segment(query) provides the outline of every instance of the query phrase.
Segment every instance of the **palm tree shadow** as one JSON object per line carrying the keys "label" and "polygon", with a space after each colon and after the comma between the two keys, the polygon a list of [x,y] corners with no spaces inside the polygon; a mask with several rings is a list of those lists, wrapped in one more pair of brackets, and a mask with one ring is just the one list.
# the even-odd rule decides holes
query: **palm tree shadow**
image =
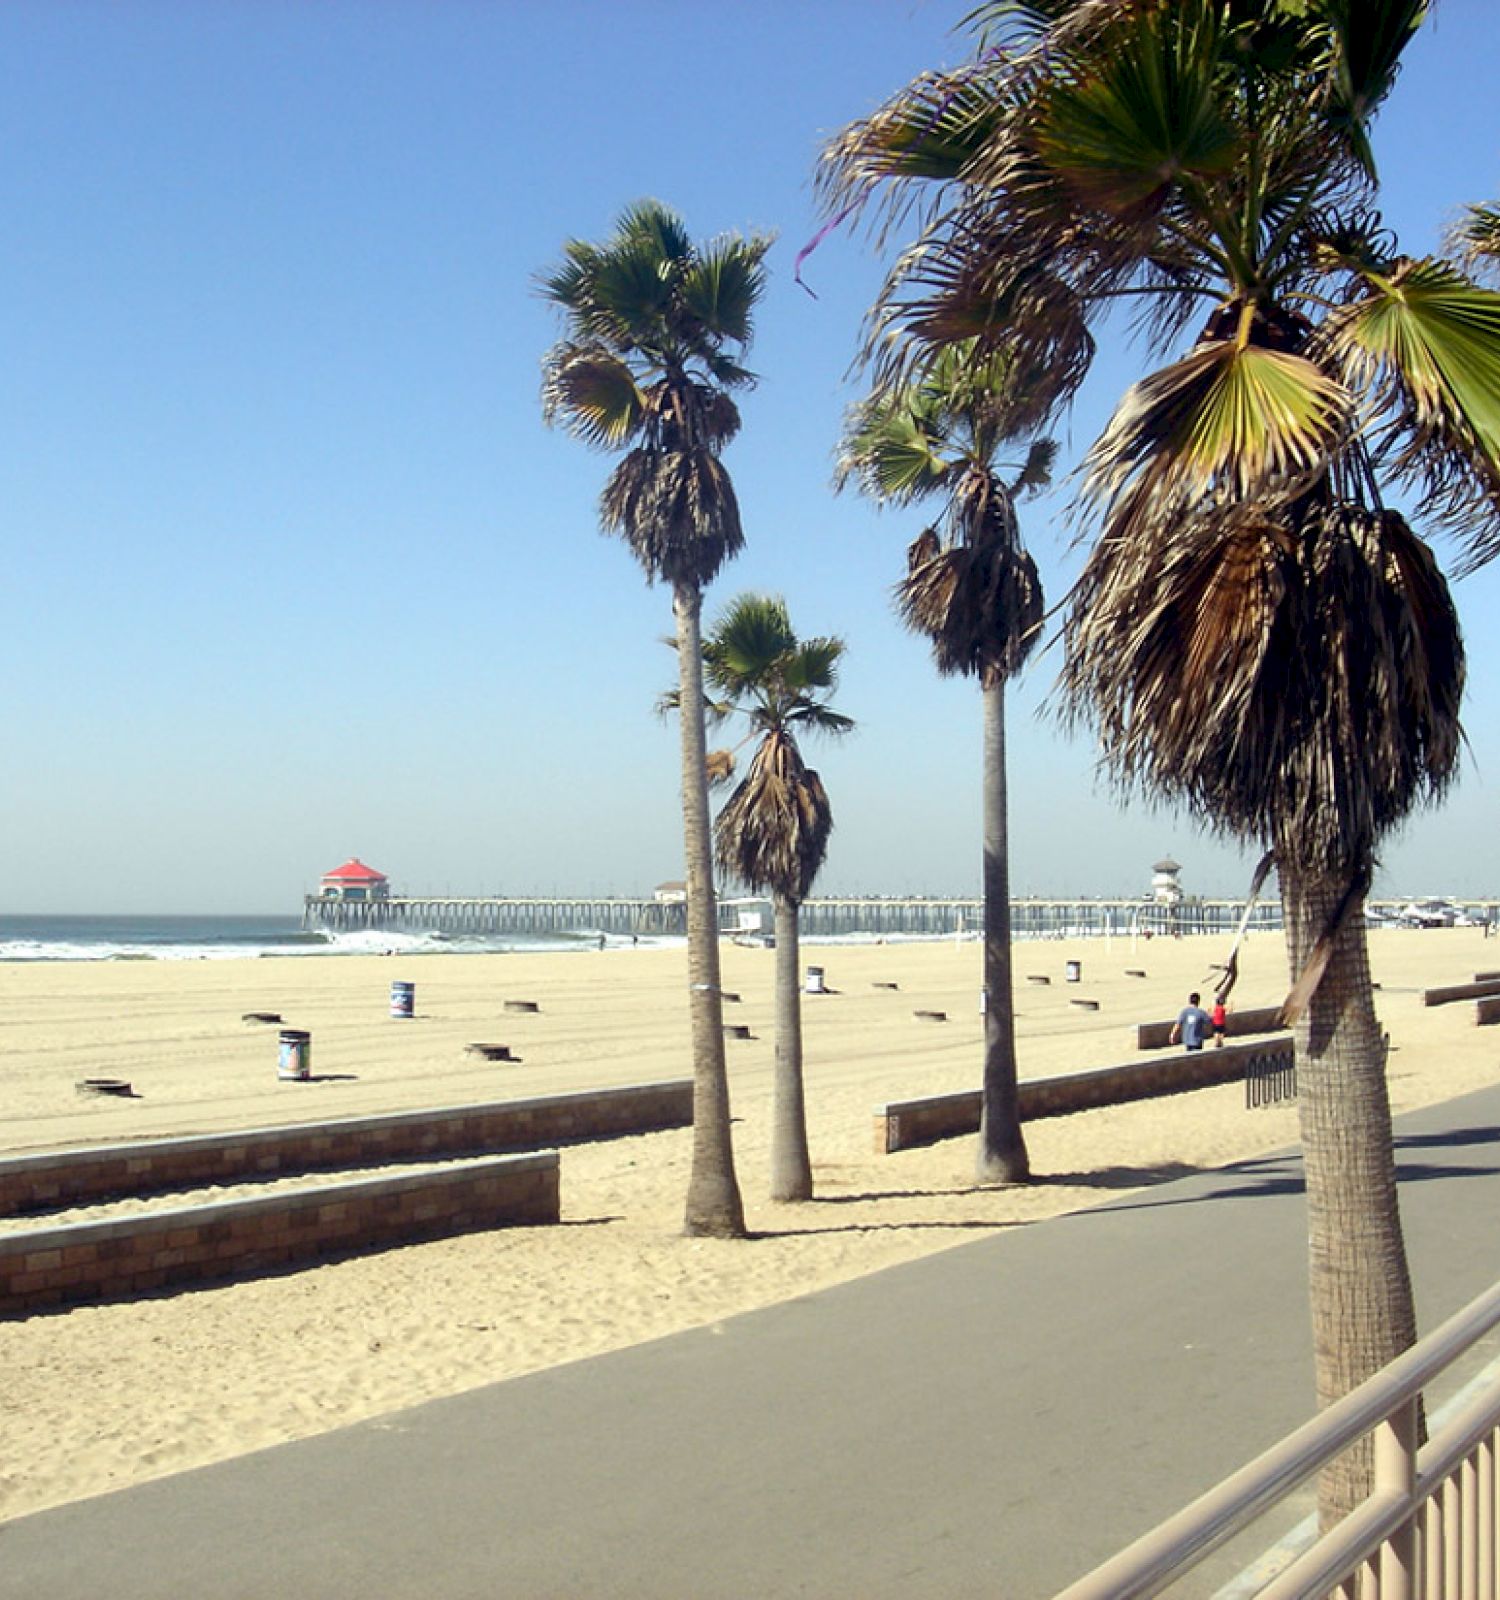
{"label": "palm tree shadow", "polygon": [[1210,1169],[1184,1162],[1165,1162],[1144,1166],[1117,1165],[1093,1170],[1054,1172],[1036,1176],[1034,1182],[1039,1185],[1117,1190],[1147,1187],[1176,1181],[1199,1174]]}
{"label": "palm tree shadow", "polygon": [[854,1223],[835,1226],[753,1230],[746,1235],[752,1242],[808,1236],[847,1234],[866,1234],[878,1232],[914,1232],[938,1230],[972,1231],[992,1233],[1028,1225],[1020,1222],[1003,1222],[981,1219],[964,1220],[914,1220],[906,1222],[875,1222],[864,1224]]}
{"label": "palm tree shadow", "polygon": [[1500,1143],[1500,1127],[1489,1126],[1449,1130],[1438,1133],[1420,1135],[1414,1134],[1397,1136],[1394,1143],[1397,1149],[1432,1147],[1452,1147],[1463,1145]]}
{"label": "palm tree shadow", "polygon": [[809,1203],[815,1205],[835,1205],[892,1200],[960,1197],[972,1196],[986,1191],[984,1186],[970,1185],[943,1189],[903,1189],[815,1195]]}

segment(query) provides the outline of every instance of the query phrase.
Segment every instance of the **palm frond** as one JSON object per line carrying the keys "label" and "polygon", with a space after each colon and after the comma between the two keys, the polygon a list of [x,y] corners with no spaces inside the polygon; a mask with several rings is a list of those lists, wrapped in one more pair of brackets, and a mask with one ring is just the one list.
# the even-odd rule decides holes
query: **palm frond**
{"label": "palm frond", "polygon": [[735,598],[709,629],[703,643],[705,681],[728,696],[742,696],[776,672],[779,664],[798,645],[782,598],[746,593]]}
{"label": "palm frond", "polygon": [[1470,273],[1487,276],[1492,282],[1495,274],[1500,273],[1500,204],[1488,202],[1466,206],[1459,221],[1448,232],[1444,244]]}
{"label": "palm frond", "polygon": [[1368,122],[1395,82],[1403,52],[1430,10],[1430,0],[1323,0],[1318,9],[1331,41],[1330,116],[1346,133],[1366,170],[1373,175],[1374,163],[1365,132]]}
{"label": "palm frond", "polygon": [[1303,867],[1345,875],[1370,859],[1378,839],[1417,806],[1441,794],[1457,768],[1463,658],[1456,613],[1432,555],[1396,513],[1372,513],[1353,503],[1310,499],[1294,507],[1238,502],[1184,517],[1147,552],[1138,544],[1103,542],[1095,550],[1076,589],[1066,628],[1062,688],[1072,704],[1064,715],[1096,728],[1104,761],[1121,787],[1184,800],[1228,835],[1276,847]]}
{"label": "palm frond", "polygon": [[616,448],[634,436],[642,424],[646,402],[628,366],[611,352],[600,347],[564,342],[554,347],[543,362],[543,418],[551,425],[561,418],[570,432],[596,448]]}
{"label": "palm frond", "polygon": [[753,889],[773,892],[798,905],[805,899],[824,860],[833,824],[832,810],[818,773],[805,765],[794,738],[787,730],[769,731],[758,746],[744,778],[714,820],[716,856],[723,871]]}
{"label": "palm frond", "polygon": [[1420,491],[1428,512],[1457,537],[1475,565],[1500,551],[1500,293],[1470,283],[1444,261],[1404,261],[1390,276],[1363,275],[1360,297],[1328,321],[1326,336],[1332,354],[1350,374],[1350,381],[1369,391],[1371,411],[1380,430],[1376,447],[1377,462]]}
{"label": "palm frond", "polygon": [[976,545],[960,544],[938,549],[925,559],[914,562],[896,588],[897,610],[908,627],[931,640],[935,665],[943,675],[976,675],[984,685],[1004,681],[1017,673],[1039,641],[1045,612],[1041,583],[1034,560],[1018,543],[995,540]]}
{"label": "palm frond", "polygon": [[647,198],[628,204],[617,219],[616,238],[622,242],[643,245],[665,262],[684,263],[692,259],[694,247],[680,216],[662,202]]}
{"label": "palm frond", "polygon": [[697,253],[682,275],[681,292],[685,308],[713,337],[748,346],[753,334],[753,311],[766,286],[764,256],[773,241],[772,236],[758,236],[748,240],[736,237],[715,240]]}
{"label": "palm frond", "polygon": [[1184,498],[1199,499],[1221,490],[1249,499],[1272,487],[1285,488],[1320,472],[1347,432],[1352,408],[1347,391],[1304,356],[1226,338],[1202,342],[1186,357],[1131,387],[1085,461],[1085,501],[1104,509],[1110,536],[1119,536],[1138,519],[1153,517],[1161,506]]}
{"label": "palm frond", "polygon": [[1035,439],[1030,446],[1026,460],[1009,486],[1009,491],[1013,496],[1020,493],[1037,492],[1051,484],[1059,447],[1056,439]]}
{"label": "palm frond", "polygon": [[600,514],[603,530],[623,537],[650,580],[701,587],[710,582],[724,564],[742,549],[744,540],[737,500],[728,472],[710,450],[670,451],[642,447],[631,450],[608,480],[601,497]]}
{"label": "palm frond", "polygon": [[1038,137],[1040,155],[1065,186],[1089,208],[1119,212],[1157,203],[1181,180],[1218,177],[1230,169],[1240,152],[1236,129],[1220,107],[1218,93],[1224,44],[1221,7],[1185,0],[1170,13],[1123,8],[1105,49],[1092,56],[1087,74],[1061,75],[1046,95]]}
{"label": "palm frond", "polygon": [[953,472],[953,463],[942,452],[940,439],[919,417],[906,394],[895,397],[874,396],[854,408],[848,419],[838,458],[836,480],[840,485],[855,478],[864,492],[876,501],[903,504],[940,490]]}

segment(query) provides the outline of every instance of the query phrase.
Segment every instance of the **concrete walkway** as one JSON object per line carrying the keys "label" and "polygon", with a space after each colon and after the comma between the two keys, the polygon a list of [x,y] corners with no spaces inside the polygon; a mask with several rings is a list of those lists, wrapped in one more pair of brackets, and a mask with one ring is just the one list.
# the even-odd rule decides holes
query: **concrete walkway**
{"label": "concrete walkway", "polygon": [[[1288,1155],[1192,1177],[1106,1207],[1019,1229],[760,1312],[0,1526],[0,1596],[42,1600],[267,1600],[494,1600],[624,1600],[939,1597],[1040,1600],[1301,1422],[1311,1411],[1299,1163]],[[1425,1330],[1500,1277],[1500,1087],[1401,1119],[1402,1202]]]}

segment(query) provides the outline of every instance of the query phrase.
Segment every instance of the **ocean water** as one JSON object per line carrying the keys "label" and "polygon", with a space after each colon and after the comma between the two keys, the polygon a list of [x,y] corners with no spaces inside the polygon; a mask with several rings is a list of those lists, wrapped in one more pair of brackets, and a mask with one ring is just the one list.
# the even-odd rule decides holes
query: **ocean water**
{"label": "ocean water", "polygon": [[[598,950],[601,933],[575,929],[536,935],[457,936],[439,933],[372,930],[342,933],[302,929],[297,916],[77,916],[0,916],[0,961],[200,960],[287,956],[308,957],[392,953],[404,955],[554,950],[569,951]],[[607,947],[630,947],[631,939],[612,936],[605,939]],[[642,938],[641,944],[675,944],[682,940]]]}

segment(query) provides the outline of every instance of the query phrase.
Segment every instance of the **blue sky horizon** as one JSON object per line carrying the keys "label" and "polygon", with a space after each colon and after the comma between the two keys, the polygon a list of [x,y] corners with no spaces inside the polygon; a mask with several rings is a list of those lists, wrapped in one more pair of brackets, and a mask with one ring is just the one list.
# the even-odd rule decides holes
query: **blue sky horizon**
{"label": "blue sky horizon", "polygon": [[[708,618],[744,589],[784,594],[800,632],[841,634],[849,646],[838,705],[860,723],[850,740],[808,749],[830,792],[838,824],[817,892],[973,893],[979,881],[979,705],[973,685],[941,679],[892,614],[889,592],[924,513],[882,511],[830,485],[839,423],[858,390],[849,368],[884,263],[865,238],[836,229],[793,277],[793,258],[820,226],[811,179],[822,142],[922,70],[964,59],[963,3],[568,1],[252,0],[12,0],[0,10],[0,190],[11,225],[0,272],[8,382],[0,391],[0,464],[10,556],[0,602],[10,691],[0,909],[33,914],[294,912],[325,870],[356,853],[411,893],[641,893],[682,873],[675,732],[652,709],[669,676],[670,601],[597,526],[596,501],[611,462],[541,423],[539,361],[560,330],[534,285],[569,237],[600,238],[626,203],[651,195],[678,209],[693,233],[774,231],[741,434],[726,456],[744,512],[748,548],[710,590]],[[1047,709],[1058,653],[1047,648],[1014,690],[1010,720],[1012,886],[1015,895],[1138,895],[1163,852],[1177,857],[1190,893],[1242,894],[1252,853],[1208,836],[1182,814],[1111,795],[1087,739],[1066,736]],[[1433,251],[1462,203],[1500,195],[1500,115],[1490,85],[1500,20],[1485,0],[1441,0],[1374,131],[1385,218],[1409,252]],[[1443,807],[1418,815],[1386,848],[1376,893],[1500,895],[1495,766],[1500,757],[1500,574],[1490,567],[1454,585],[1469,652],[1464,775]],[[1112,338],[1060,439],[1064,481],[1148,355]],[[1065,483],[1021,509],[1053,605],[1079,569]]]}

